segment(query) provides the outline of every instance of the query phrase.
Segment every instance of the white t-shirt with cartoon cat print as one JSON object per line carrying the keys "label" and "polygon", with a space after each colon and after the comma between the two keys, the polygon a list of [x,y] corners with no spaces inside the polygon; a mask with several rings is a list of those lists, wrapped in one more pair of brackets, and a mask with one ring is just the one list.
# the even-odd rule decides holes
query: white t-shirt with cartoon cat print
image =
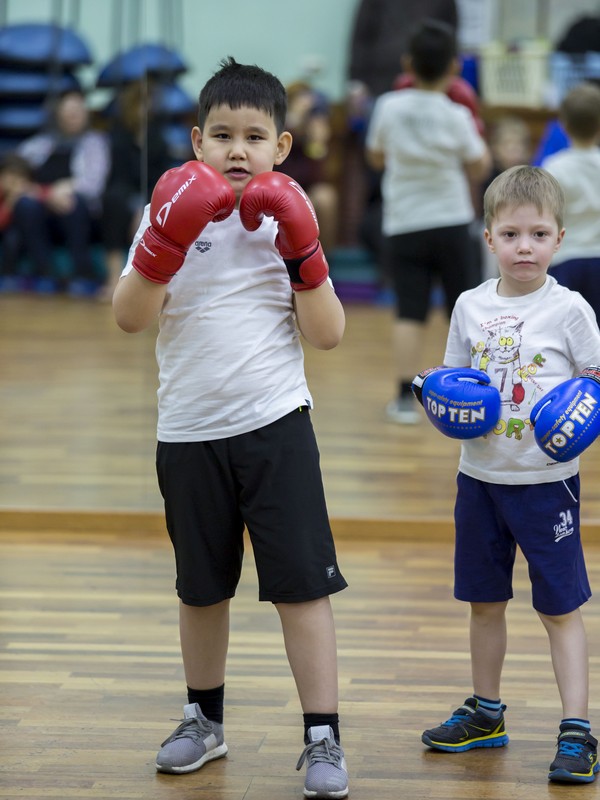
{"label": "white t-shirt with cartoon cat print", "polygon": [[452,315],[444,360],[445,367],[467,366],[484,371],[501,393],[501,417],[494,431],[484,437],[461,442],[460,472],[486,482],[501,484],[527,484],[559,481],[576,474],[579,468],[578,459],[563,463],[555,462],[537,446],[529,418],[530,410],[541,397],[560,383],[575,376],[587,366],[600,364],[600,333],[593,310],[580,294],[558,284],[553,277],[547,276],[545,284],[538,291],[519,297],[502,297],[497,294],[499,279],[491,279],[459,296]]}

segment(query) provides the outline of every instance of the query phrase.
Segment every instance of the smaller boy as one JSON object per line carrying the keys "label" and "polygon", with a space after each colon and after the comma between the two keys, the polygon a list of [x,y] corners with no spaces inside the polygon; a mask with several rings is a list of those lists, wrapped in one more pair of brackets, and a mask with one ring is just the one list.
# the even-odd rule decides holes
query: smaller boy
{"label": "smaller boy", "polygon": [[550,781],[592,782],[598,770],[597,740],[592,736],[588,716],[588,664],[587,639],[579,607],[591,597],[580,536],[578,459],[559,463],[549,458],[536,444],[530,417],[531,409],[546,393],[592,364],[600,364],[600,332],[592,309],[580,295],[560,285],[546,272],[563,239],[563,193],[556,179],[543,169],[519,165],[502,172],[489,186],[484,197],[485,241],[497,260],[500,275],[459,296],[452,315],[444,360],[445,367],[482,369],[501,396],[501,417],[491,434],[462,441],[455,512],[455,597],[471,604],[470,634],[473,692],[445,723],[424,732],[421,740],[431,748],[447,752],[500,747],[508,743],[500,691],[501,675],[506,647],[506,608],[512,593],[512,574],[517,545],[528,561],[533,605],[548,634],[553,667],[562,705],[557,754],[548,771]]}
{"label": "smaller boy", "polygon": [[591,306],[600,322],[600,87],[591,83],[582,83],[571,90],[565,97],[560,107],[559,118],[570,140],[570,146],[548,157],[542,162],[542,166],[555,176],[565,193],[565,224],[567,232],[563,246],[551,266],[551,273],[559,283],[581,293]]}

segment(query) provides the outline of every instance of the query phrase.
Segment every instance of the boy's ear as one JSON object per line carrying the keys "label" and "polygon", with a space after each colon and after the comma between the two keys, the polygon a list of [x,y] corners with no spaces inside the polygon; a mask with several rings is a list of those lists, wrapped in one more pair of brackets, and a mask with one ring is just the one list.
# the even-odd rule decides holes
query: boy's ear
{"label": "boy's ear", "polygon": [[202,133],[199,127],[195,126],[191,132],[191,141],[193,150],[196,157],[199,161],[203,161],[202,146]]}
{"label": "boy's ear", "polygon": [[278,139],[275,158],[274,165],[281,165],[288,155],[291,149],[293,139],[291,133],[287,131],[283,131],[280,135]]}
{"label": "boy's ear", "polygon": [[565,228],[562,228],[559,232],[556,243],[555,244],[554,250],[555,252],[559,249],[565,234]]}
{"label": "boy's ear", "polygon": [[484,231],[484,237],[489,250],[492,253],[496,252],[495,251],[493,243],[492,236],[489,230],[486,228]]}

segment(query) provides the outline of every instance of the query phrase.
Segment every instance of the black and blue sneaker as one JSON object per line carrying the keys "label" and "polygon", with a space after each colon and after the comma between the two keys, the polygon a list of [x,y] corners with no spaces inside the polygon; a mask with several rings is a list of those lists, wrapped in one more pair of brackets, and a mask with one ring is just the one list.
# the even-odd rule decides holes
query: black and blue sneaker
{"label": "black and blue sneaker", "polygon": [[560,732],[557,739],[557,754],[550,767],[549,780],[554,782],[587,783],[593,782],[600,767],[598,762],[597,751],[598,742],[587,729],[579,727],[567,722],[560,725]]}
{"label": "black and blue sneaker", "polygon": [[423,743],[434,749],[449,752],[461,752],[476,748],[491,748],[502,747],[508,743],[509,738],[505,731],[504,713],[506,706],[502,704],[500,716],[493,717],[478,708],[479,704],[477,699],[469,696],[461,707],[454,711],[450,719],[435,728],[424,731],[421,738]]}

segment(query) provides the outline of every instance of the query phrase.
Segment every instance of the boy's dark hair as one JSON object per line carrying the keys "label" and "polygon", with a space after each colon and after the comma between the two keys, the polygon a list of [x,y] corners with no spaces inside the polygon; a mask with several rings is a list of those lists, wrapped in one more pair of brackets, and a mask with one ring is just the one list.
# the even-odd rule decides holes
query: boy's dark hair
{"label": "boy's dark hair", "polygon": [[457,49],[456,34],[453,27],[442,21],[431,19],[425,19],[415,26],[410,37],[408,49],[415,75],[422,80],[428,82],[436,81],[444,76],[448,71],[453,61],[457,56]]}
{"label": "boy's dark hair", "polygon": [[232,56],[220,61],[220,69],[208,81],[201,90],[199,97],[198,125],[201,130],[212,107],[225,105],[235,109],[245,106],[259,109],[269,114],[274,120],[278,135],[284,131],[287,111],[287,99],[284,86],[277,77],[257,66],[238,64]]}
{"label": "boy's dark hair", "polygon": [[560,230],[563,226],[565,200],[563,191],[559,183],[553,175],[543,168],[527,165],[517,165],[506,170],[496,177],[485,191],[483,203],[484,207],[484,219],[485,227],[490,231],[494,221],[501,210],[506,208],[511,209],[526,205],[534,205],[540,214],[547,212],[551,213],[554,217]]}
{"label": "boy's dark hair", "polygon": [[600,135],[600,87],[591,83],[585,82],[576,86],[568,92],[561,103],[559,115],[567,133],[577,139],[591,140]]}

